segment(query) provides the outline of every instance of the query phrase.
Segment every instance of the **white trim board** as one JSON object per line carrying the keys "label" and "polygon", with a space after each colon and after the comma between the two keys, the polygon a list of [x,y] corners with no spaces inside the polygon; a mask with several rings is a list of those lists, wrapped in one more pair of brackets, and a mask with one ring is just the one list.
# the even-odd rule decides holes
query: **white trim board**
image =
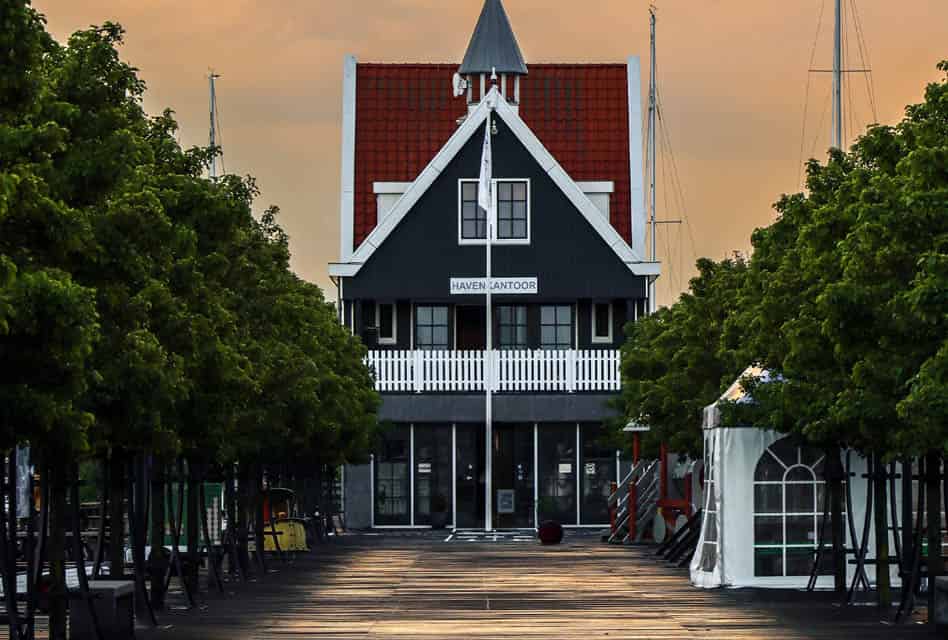
{"label": "white trim board", "polygon": [[629,122],[631,235],[633,251],[640,256],[646,256],[646,225],[647,215],[645,201],[644,168],[643,117],[641,95],[641,79],[640,60],[638,56],[632,56],[627,59],[628,104]]}
{"label": "white trim board", "polygon": [[578,181],[576,183],[583,192],[587,194],[610,194],[614,192],[614,181]]}
{"label": "white trim board", "polygon": [[340,210],[340,262],[347,262],[353,253],[354,235],[354,179],[355,157],[356,105],[356,92],[357,60],[353,55],[347,55],[344,60],[343,77],[341,167]]}
{"label": "white trim board", "polygon": [[373,190],[374,194],[403,194],[411,186],[412,182],[381,182],[377,181],[373,183]]}
{"label": "white trim board", "polygon": [[645,261],[643,255],[634,251],[604,217],[585,193],[571,178],[498,91],[496,87],[492,87],[487,96],[478,105],[395,204],[390,212],[366,238],[345,264],[330,264],[330,275],[354,276],[430,187],[485,121],[491,109],[489,105],[494,104],[495,111],[572,204],[627,267],[636,275],[655,276],[660,274],[660,263]]}

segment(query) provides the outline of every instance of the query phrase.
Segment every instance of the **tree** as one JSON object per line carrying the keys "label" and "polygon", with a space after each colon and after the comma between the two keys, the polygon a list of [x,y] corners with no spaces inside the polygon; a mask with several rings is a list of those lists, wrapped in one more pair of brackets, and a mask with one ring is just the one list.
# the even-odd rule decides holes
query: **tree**
{"label": "tree", "polygon": [[628,419],[652,427],[645,440],[646,448],[655,450],[660,442],[677,452],[700,456],[703,446],[701,420],[703,407],[715,401],[745,366],[721,343],[725,324],[735,309],[735,295],[744,279],[747,266],[743,257],[736,255],[717,263],[704,258],[697,262],[698,276],[690,281],[689,290],[673,305],[626,327],[628,339],[622,350],[622,427]]}

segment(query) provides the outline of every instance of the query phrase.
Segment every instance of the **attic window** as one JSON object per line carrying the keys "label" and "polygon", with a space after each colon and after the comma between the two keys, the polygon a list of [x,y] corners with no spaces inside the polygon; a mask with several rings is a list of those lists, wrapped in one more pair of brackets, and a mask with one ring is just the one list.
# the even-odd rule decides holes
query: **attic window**
{"label": "attic window", "polygon": [[496,239],[501,240],[528,240],[528,182],[523,180],[517,181],[498,181],[495,186],[497,211],[497,224]]}
{"label": "attic window", "polygon": [[[498,244],[530,244],[530,183],[528,179],[500,180],[493,180],[494,201],[496,212],[496,224],[492,241]],[[486,237],[486,214],[477,201],[478,180],[464,179],[459,182],[459,226],[458,235],[460,244],[483,244]]]}
{"label": "attic window", "polygon": [[477,197],[478,182],[471,180],[462,180],[459,187],[460,195],[460,238],[462,242],[466,240],[484,240],[486,236],[486,215],[483,209],[478,206]]}

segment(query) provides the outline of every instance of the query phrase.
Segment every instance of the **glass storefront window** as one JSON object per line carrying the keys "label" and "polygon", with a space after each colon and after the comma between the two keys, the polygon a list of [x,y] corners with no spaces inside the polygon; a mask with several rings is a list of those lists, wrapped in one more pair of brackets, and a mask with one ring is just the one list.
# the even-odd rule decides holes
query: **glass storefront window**
{"label": "glass storefront window", "polygon": [[450,515],[452,511],[451,446],[452,441],[450,425],[420,425],[416,424],[414,428],[414,439],[415,453],[414,457],[415,525],[431,524],[431,510],[440,508],[445,509],[450,523]]}
{"label": "glass storefront window", "polygon": [[580,472],[581,494],[581,524],[609,524],[609,514],[607,502],[611,491],[611,483],[616,481],[616,464],[615,449],[600,443],[604,433],[601,423],[581,424],[580,430],[582,461]]}
{"label": "glass storefront window", "polygon": [[533,468],[534,430],[532,424],[513,424],[495,423],[493,433],[492,485],[494,494],[493,523],[496,528],[525,528],[534,526],[534,489]]}
{"label": "glass storefront window", "polygon": [[539,443],[537,476],[539,483],[538,522],[541,523],[545,520],[555,520],[563,524],[576,524],[576,483],[577,475],[576,462],[576,423],[547,423],[539,425],[538,435]]}
{"label": "glass storefront window", "polygon": [[410,510],[410,427],[406,425],[396,425],[382,434],[380,447],[375,459],[375,524],[380,525],[409,525],[411,517]]}
{"label": "glass storefront window", "polygon": [[485,435],[484,424],[458,424],[456,428],[457,438],[456,488],[457,494],[456,515],[458,528],[480,528],[484,526],[485,518],[484,436]]}

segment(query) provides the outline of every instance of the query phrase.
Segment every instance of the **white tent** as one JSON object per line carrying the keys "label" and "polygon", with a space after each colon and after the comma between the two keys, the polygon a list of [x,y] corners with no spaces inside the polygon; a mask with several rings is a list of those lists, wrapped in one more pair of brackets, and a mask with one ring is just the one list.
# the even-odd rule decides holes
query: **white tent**
{"label": "white tent", "polygon": [[[739,383],[742,378],[754,376],[766,381],[768,372],[749,367],[715,403],[705,408],[703,421],[705,482],[702,526],[698,545],[690,566],[691,582],[701,588],[737,587],[804,588],[808,582],[822,519],[823,505],[823,451],[795,445],[792,440],[774,431],[748,426],[722,426],[720,408],[723,402],[752,402]],[[867,485],[865,460],[852,452],[849,456],[852,486],[853,527],[847,522],[847,548],[856,548],[863,534]],[[832,588],[832,574],[818,577],[817,588]],[[829,565],[830,545],[827,525],[824,566]],[[875,558],[873,535],[870,531],[868,558]],[[847,555],[848,582],[852,580],[855,568]],[[898,584],[898,567],[892,567],[892,584]],[[870,581],[874,581],[875,567],[870,565],[866,570]],[[851,539],[853,529],[858,542]]]}

